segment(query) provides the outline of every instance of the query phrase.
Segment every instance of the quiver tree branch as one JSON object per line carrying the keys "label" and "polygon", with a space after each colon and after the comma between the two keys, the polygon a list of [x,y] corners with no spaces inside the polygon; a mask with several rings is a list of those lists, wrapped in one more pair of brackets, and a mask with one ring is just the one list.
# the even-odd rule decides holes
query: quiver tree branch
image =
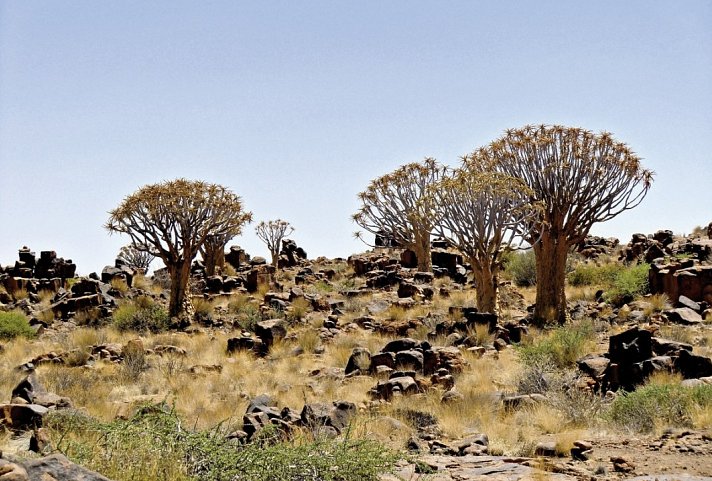
{"label": "quiver tree branch", "polygon": [[434,209],[427,195],[427,189],[444,175],[446,168],[430,158],[426,158],[423,162],[407,164],[390,173],[371,181],[366,190],[358,195],[362,207],[351,217],[361,228],[374,235],[387,234],[399,244],[414,251],[418,259],[418,270],[431,271],[430,234],[435,223]]}

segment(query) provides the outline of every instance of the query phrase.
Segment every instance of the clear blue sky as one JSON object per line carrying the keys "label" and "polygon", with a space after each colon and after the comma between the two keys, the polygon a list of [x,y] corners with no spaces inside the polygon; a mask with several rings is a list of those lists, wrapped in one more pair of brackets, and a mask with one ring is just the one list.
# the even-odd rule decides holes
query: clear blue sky
{"label": "clear blue sky", "polygon": [[[366,247],[352,238],[351,214],[358,208],[356,195],[373,178],[428,155],[453,166],[461,155],[500,136],[505,129],[531,123],[557,123],[607,131],[631,146],[658,175],[643,205],[593,229],[593,233],[618,236],[625,243],[632,233],[668,228],[680,234],[712,220],[712,1],[483,2],[353,1],[71,1],[0,1],[0,265],[15,263],[17,249],[25,244],[37,251],[52,249],[76,262],[84,275],[112,263],[118,248],[129,240],[103,230],[108,211],[140,186],[181,176],[224,184],[241,196],[258,221],[283,217],[297,228],[292,237],[312,256],[345,257]],[[268,254],[251,227],[234,240],[254,255]]]}

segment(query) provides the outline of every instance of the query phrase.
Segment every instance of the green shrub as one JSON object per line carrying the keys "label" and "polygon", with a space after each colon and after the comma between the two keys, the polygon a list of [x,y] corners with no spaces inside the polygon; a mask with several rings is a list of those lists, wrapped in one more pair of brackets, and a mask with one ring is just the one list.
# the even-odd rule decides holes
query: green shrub
{"label": "green shrub", "polygon": [[279,442],[272,438],[266,441],[239,446],[226,442],[225,436],[229,429],[219,426],[209,431],[192,431],[184,425],[174,412],[167,412],[157,407],[143,408],[133,419],[103,423],[74,412],[57,411],[47,416],[45,423],[58,450],[74,461],[118,481],[168,480],[185,481],[231,481],[235,480],[274,481],[288,481],[304,479],[330,481],[377,481],[379,474],[390,471],[398,459],[397,455],[373,441],[352,439],[324,439],[296,442]]}
{"label": "green shrub", "polygon": [[519,287],[527,287],[536,285],[536,260],[534,251],[531,249],[523,252],[514,251],[506,254],[505,261],[505,275],[509,277]]}
{"label": "green shrub", "polygon": [[29,324],[27,316],[23,313],[19,311],[12,311],[8,312],[0,312],[0,339],[6,340],[13,339],[17,337],[23,337],[30,338],[35,336],[35,332]]}
{"label": "green shrub", "polygon": [[561,368],[574,366],[577,360],[589,352],[595,340],[595,331],[591,321],[582,321],[556,328],[547,335],[532,342],[524,344],[518,347],[521,360],[528,366],[540,365],[551,365]]}
{"label": "green shrub", "polygon": [[607,300],[615,304],[619,304],[627,302],[631,299],[641,296],[647,293],[649,289],[648,280],[649,264],[643,263],[623,268],[617,273],[613,282],[611,290],[606,294]]}
{"label": "green shrub", "polygon": [[150,299],[144,296],[141,300],[134,303],[126,303],[119,306],[113,313],[113,323],[116,328],[121,331],[126,331],[130,330],[140,332],[149,331],[155,333],[167,330],[170,324],[170,319],[166,310],[155,302],[145,300]]}
{"label": "green shrub", "polygon": [[608,417],[616,425],[638,432],[650,432],[658,428],[671,427],[692,427],[694,410],[709,408],[712,404],[712,385],[703,385],[690,388],[683,387],[679,384],[649,384],[629,393],[623,393],[616,397],[609,410]]}
{"label": "green shrub", "polygon": [[622,264],[614,263],[610,263],[601,265],[597,265],[589,263],[580,263],[568,274],[567,279],[569,283],[574,286],[596,286],[609,287],[613,284],[619,272],[625,268]]}

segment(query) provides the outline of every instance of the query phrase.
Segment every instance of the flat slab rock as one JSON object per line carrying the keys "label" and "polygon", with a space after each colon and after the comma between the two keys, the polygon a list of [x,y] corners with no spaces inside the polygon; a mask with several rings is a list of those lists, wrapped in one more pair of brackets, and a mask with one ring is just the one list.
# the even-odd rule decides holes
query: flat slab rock
{"label": "flat slab rock", "polygon": [[111,481],[110,479],[73,463],[59,453],[41,458],[22,460],[22,459],[9,456],[0,458],[0,479],[6,479],[15,481]]}
{"label": "flat slab rock", "polygon": [[546,479],[550,481],[577,481],[576,477],[563,474],[552,473],[532,468],[522,464],[528,458],[518,458],[499,456],[448,456],[426,455],[418,458],[421,462],[433,468],[433,472],[426,474],[415,474],[415,465],[411,464],[402,467],[393,475],[381,475],[381,481],[397,481],[405,479],[412,481],[514,481],[533,479]]}

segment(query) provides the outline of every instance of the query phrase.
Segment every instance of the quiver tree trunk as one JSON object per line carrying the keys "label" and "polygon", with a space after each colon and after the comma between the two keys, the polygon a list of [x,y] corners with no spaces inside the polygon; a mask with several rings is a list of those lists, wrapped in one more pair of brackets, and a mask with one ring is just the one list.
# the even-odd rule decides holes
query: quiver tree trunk
{"label": "quiver tree trunk", "polygon": [[184,304],[186,299],[190,276],[191,260],[185,260],[180,263],[169,266],[169,272],[171,279],[171,283],[169,305],[169,315],[172,317],[181,317],[184,313]]}
{"label": "quiver tree trunk", "polygon": [[206,242],[204,249],[204,258],[206,275],[211,276],[215,275],[218,271],[218,269],[223,270],[225,263],[224,243],[211,243]]}
{"label": "quiver tree trunk", "polygon": [[471,265],[476,285],[476,300],[478,310],[482,312],[498,313],[498,294],[497,296],[498,285],[497,272],[494,272],[487,263],[482,263],[472,258]]}
{"label": "quiver tree trunk", "polygon": [[564,324],[568,318],[565,289],[566,264],[569,245],[563,237],[556,237],[552,235],[545,235],[533,247],[536,258],[536,268],[537,282],[536,303],[534,313],[534,320],[540,323],[549,323],[553,321]]}
{"label": "quiver tree trunk", "polygon": [[424,233],[416,233],[413,246],[413,250],[416,254],[418,266],[417,267],[419,271],[426,272],[432,272],[432,265],[430,241],[430,235],[428,231]]}

